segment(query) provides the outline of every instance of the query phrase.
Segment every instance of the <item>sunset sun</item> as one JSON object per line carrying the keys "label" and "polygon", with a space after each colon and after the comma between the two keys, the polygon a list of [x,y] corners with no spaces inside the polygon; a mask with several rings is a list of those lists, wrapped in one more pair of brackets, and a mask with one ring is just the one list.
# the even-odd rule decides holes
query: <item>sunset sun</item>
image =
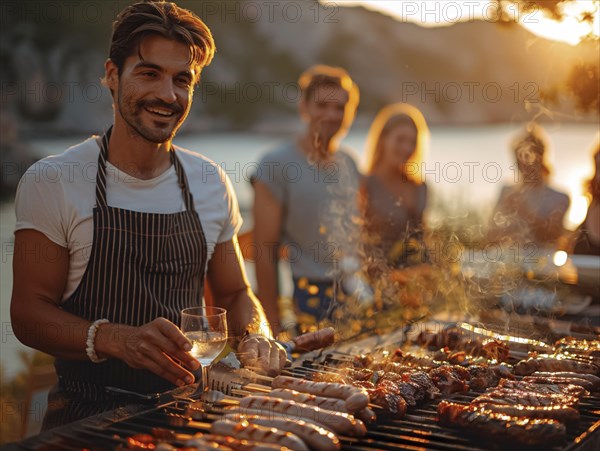
{"label": "sunset sun", "polygon": [[[496,21],[498,4],[489,0],[471,1],[460,0],[449,1],[413,0],[408,1],[384,0],[349,0],[343,2],[343,6],[360,6],[389,15],[402,22],[412,22],[427,27],[449,26],[461,22],[471,22],[477,20]],[[600,0],[572,0],[559,5],[562,16],[561,20],[555,20],[545,11],[539,8],[525,11],[518,2],[503,2],[505,6],[505,15],[508,20],[519,24],[538,36],[575,45],[579,43],[583,37],[590,35],[597,38],[600,33]],[[591,20],[582,20],[582,16],[588,16]]]}
{"label": "sunset sun", "polygon": [[[563,19],[559,21],[554,20],[540,11],[536,13],[533,20],[529,21],[521,20],[520,22],[523,27],[535,34],[545,38],[561,41],[574,45],[578,44],[582,38],[590,34],[598,38],[600,31],[600,16],[599,12],[600,2],[587,0],[576,0],[576,1],[565,3],[562,11],[564,15]],[[593,19],[591,22],[581,20],[582,14],[590,14]]]}

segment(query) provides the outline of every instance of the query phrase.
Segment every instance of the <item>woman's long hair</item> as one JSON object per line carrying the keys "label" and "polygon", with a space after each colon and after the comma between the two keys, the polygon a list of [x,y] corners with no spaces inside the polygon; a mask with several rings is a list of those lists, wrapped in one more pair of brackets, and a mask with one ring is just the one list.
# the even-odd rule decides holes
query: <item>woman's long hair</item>
{"label": "woman's long hair", "polygon": [[590,201],[593,200],[600,200],[600,141],[593,156],[595,169],[594,174],[591,179],[587,183],[587,194],[591,197]]}

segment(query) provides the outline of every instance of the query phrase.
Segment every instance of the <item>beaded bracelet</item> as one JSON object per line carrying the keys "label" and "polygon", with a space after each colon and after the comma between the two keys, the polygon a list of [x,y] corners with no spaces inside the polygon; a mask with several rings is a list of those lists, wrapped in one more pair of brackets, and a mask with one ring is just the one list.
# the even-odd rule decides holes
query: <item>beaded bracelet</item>
{"label": "beaded bracelet", "polygon": [[99,358],[95,350],[95,340],[98,329],[100,325],[104,324],[109,323],[109,319],[99,319],[92,323],[88,330],[86,345],[86,353],[90,360],[94,363],[101,363],[107,360],[104,358]]}

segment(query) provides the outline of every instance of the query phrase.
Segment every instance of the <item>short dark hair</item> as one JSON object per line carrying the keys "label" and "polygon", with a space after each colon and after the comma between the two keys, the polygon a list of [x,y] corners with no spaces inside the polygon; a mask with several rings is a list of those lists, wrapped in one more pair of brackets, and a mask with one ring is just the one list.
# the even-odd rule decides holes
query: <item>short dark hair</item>
{"label": "short dark hair", "polygon": [[120,75],[123,67],[124,61],[136,51],[139,51],[139,43],[148,35],[159,35],[169,39],[176,40],[190,47],[190,62],[198,69],[197,73],[211,62],[216,50],[215,44],[210,30],[200,18],[190,11],[179,7],[174,3],[160,0],[154,1],[147,0],[130,5],[120,12],[113,24],[113,28],[109,52],[109,57],[117,67]]}

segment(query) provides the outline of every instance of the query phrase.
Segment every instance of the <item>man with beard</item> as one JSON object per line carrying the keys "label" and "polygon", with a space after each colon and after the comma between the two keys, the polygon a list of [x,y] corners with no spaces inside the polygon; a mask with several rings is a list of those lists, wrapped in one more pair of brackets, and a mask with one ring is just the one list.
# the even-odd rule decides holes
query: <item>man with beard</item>
{"label": "man with beard", "polygon": [[340,141],[352,123],[359,100],[359,89],[344,69],[326,66],[315,66],[303,73],[298,81],[302,94],[299,106],[300,114],[307,127],[301,136],[264,156],[252,180],[255,192],[254,209],[254,236],[257,252],[256,264],[258,291],[273,331],[277,333],[288,326],[281,324],[278,297],[277,262],[281,247],[285,247],[292,273],[294,285],[293,303],[300,331],[323,320],[333,320],[334,296],[339,300],[345,295],[340,289],[340,261],[352,254],[353,220],[359,177],[357,168],[351,156],[340,148]]}
{"label": "man with beard", "polygon": [[105,83],[113,96],[114,122],[102,137],[93,137],[57,156],[48,157],[31,167],[21,180],[16,200],[17,221],[14,250],[14,284],[11,305],[12,324],[16,335],[24,344],[55,356],[59,384],[51,391],[44,425],[46,429],[122,405],[128,401],[112,394],[110,387],[142,393],[156,393],[193,382],[199,363],[190,355],[191,344],[178,327],[182,308],[202,305],[205,278],[209,281],[216,305],[228,310],[229,331],[243,363],[250,362],[266,373],[278,373],[286,362],[286,351],[272,339],[261,304],[250,290],[236,246],[241,219],[232,184],[215,163],[200,155],[170,144],[189,112],[195,84],[199,82],[201,69],[210,63],[216,48],[209,28],[191,12],[166,2],[139,2],[124,9],[114,22],[109,57],[105,64]]}

